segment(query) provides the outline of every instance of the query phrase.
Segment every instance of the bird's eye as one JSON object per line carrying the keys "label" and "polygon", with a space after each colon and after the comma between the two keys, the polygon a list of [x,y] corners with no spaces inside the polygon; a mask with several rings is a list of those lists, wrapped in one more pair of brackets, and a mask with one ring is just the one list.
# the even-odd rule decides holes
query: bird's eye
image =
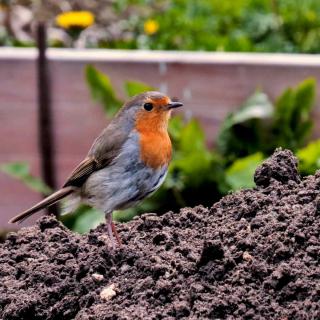
{"label": "bird's eye", "polygon": [[153,108],[153,104],[151,103],[145,103],[144,105],[144,109],[148,111],[151,111]]}

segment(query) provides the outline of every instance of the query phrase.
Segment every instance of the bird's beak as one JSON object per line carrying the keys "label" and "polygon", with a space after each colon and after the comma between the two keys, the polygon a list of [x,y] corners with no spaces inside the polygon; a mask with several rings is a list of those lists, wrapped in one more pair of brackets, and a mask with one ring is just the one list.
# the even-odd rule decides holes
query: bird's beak
{"label": "bird's beak", "polygon": [[169,109],[177,108],[182,106],[184,105],[180,102],[172,102],[167,105],[168,109]]}

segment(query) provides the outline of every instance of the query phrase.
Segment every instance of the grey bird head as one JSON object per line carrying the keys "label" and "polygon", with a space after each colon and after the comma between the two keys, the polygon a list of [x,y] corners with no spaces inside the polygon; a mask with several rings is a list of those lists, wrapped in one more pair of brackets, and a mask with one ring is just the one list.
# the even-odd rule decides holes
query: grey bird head
{"label": "grey bird head", "polygon": [[149,91],[135,96],[128,101],[122,108],[118,113],[117,118],[125,119],[125,122],[132,124],[134,126],[145,127],[149,129],[166,127],[171,114],[171,110],[182,106],[184,105],[180,102],[176,101],[172,101],[168,96],[159,92],[153,91]]}

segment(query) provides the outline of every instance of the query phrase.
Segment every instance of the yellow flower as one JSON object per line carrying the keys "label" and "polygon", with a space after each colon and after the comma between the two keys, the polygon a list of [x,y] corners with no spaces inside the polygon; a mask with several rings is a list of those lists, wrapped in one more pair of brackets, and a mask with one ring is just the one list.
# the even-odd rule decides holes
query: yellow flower
{"label": "yellow flower", "polygon": [[152,19],[148,19],[144,24],[144,32],[148,35],[152,35],[156,33],[159,29],[159,23],[156,21]]}
{"label": "yellow flower", "polygon": [[61,27],[65,29],[75,28],[79,28],[83,29],[88,27],[92,25],[94,22],[94,16],[91,12],[87,11],[68,11],[70,12],[66,12],[59,14],[56,18],[56,24]]}

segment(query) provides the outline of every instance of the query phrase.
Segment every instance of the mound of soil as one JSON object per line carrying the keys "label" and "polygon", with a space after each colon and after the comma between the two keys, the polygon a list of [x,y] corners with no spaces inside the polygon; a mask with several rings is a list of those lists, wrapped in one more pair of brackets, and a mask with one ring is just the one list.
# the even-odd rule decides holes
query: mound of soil
{"label": "mound of soil", "polygon": [[244,190],[227,196],[209,209],[203,207],[185,208],[178,213],[169,212],[161,216],[145,214],[126,224],[117,225],[124,244],[122,248],[111,253],[104,225],[83,236],[72,233],[52,217],[41,218],[35,226],[10,234],[0,249],[0,318],[5,320],[24,319],[75,319],[79,320],[126,319],[240,319],[320,319],[320,274],[319,263],[320,241],[320,173],[301,180],[297,171],[297,161],[291,152],[279,150],[257,169],[255,176],[257,187],[252,190]]}

